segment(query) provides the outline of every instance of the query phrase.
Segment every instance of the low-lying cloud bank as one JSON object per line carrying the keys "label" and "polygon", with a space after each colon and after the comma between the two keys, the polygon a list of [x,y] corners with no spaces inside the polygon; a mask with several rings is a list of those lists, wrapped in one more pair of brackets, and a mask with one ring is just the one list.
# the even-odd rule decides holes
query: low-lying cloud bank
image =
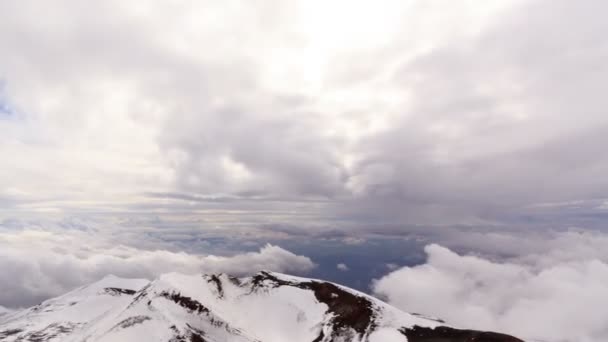
{"label": "low-lying cloud bank", "polygon": [[315,265],[308,257],[296,255],[278,246],[266,245],[256,252],[250,252],[230,256],[200,255],[162,250],[145,250],[127,246],[111,246],[104,242],[84,238],[80,235],[58,234],[40,231],[23,231],[10,233],[0,233],[0,305],[10,308],[30,306],[48,298],[62,294],[78,286],[95,281],[110,273],[122,277],[145,278],[151,279],[165,272],[199,273],[222,272],[238,275],[245,275],[263,269],[291,273],[304,273],[312,269]]}
{"label": "low-lying cloud bank", "polygon": [[[444,247],[434,244],[429,245],[425,248],[428,258],[426,263],[418,266],[401,268],[376,281],[373,285],[374,293],[388,300],[391,304],[410,312],[418,312],[443,318],[450,324],[470,328],[504,331],[534,341],[569,342],[595,342],[608,341],[608,327],[606,323],[608,312],[608,263],[599,253],[593,253],[592,249],[601,247],[589,237],[592,233],[566,234],[572,239],[570,246],[541,255],[530,255],[500,262],[490,260],[479,256],[459,255]],[[563,241],[563,237],[556,237],[557,242]]]}

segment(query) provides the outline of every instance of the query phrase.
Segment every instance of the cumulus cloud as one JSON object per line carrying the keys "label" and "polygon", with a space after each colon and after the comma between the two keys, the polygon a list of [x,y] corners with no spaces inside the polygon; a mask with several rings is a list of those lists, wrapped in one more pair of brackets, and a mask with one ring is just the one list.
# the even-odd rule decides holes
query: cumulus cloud
{"label": "cumulus cloud", "polygon": [[349,270],[349,267],[344,263],[338,263],[336,266],[336,267],[339,271],[343,271],[344,272]]}
{"label": "cumulus cloud", "polygon": [[[465,327],[508,332],[533,341],[568,342],[600,342],[608,339],[605,319],[608,315],[608,310],[603,304],[608,298],[608,259],[605,255],[605,241],[601,253],[594,243],[583,238],[573,241],[549,254],[531,254],[516,260],[498,261],[472,255],[459,255],[444,247],[437,245],[428,245],[425,249],[428,258],[425,264],[412,267],[403,267],[376,281],[373,285],[373,292],[388,300],[391,304],[410,312],[418,312],[443,318],[450,324]],[[594,250],[603,254],[589,253]],[[582,249],[587,253],[579,253]]]}
{"label": "cumulus cloud", "polygon": [[103,235],[93,236],[63,232],[58,234],[46,231],[27,230],[0,234],[0,289],[0,304],[9,307],[25,307],[51,297],[59,295],[75,287],[95,281],[109,274],[125,277],[153,279],[160,274],[168,272],[197,273],[223,272],[236,275],[244,275],[253,273],[263,269],[291,273],[305,273],[311,270],[315,265],[308,257],[297,255],[277,246],[267,245],[256,252],[241,253],[229,256],[192,254],[158,249],[148,250],[103,241]]}

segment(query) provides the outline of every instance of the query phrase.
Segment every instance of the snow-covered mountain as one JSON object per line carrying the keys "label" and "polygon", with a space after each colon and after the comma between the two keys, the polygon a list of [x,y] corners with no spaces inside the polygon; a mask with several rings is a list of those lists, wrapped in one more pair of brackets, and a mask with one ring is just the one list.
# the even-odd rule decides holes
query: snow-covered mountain
{"label": "snow-covered mountain", "polygon": [[109,276],[94,284],[77,289],[60,297],[48,300],[32,308],[0,317],[0,342],[29,341],[38,342],[57,341],[90,342],[97,341],[120,342],[124,341],[205,342],[308,342],[350,341],[389,342],[396,341],[429,342],[517,342],[522,340],[503,334],[455,329],[445,326],[443,321],[403,312],[379,300],[351,289],[328,282],[268,272],[261,272],[252,277],[237,278],[222,274],[197,276],[177,274],[167,274],[151,282],[141,279],[125,279]]}

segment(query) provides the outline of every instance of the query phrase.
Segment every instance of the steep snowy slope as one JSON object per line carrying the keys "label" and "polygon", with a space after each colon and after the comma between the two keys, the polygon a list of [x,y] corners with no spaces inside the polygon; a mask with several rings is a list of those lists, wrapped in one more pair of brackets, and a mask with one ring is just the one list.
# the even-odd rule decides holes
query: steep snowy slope
{"label": "steep snowy slope", "polygon": [[328,342],[332,341],[375,342],[409,341],[414,342],[516,342],[521,340],[502,334],[453,329],[443,326],[443,322],[405,313],[372,297],[332,283],[268,272],[261,272],[252,277],[236,278],[224,274],[197,276],[174,274],[164,275],[154,281],[121,279],[114,277],[108,277],[92,285],[84,287],[26,310],[0,317],[0,342],[23,341],[45,342],[49,341],[100,342],[144,341],[195,342]]}
{"label": "steep snowy slope", "polygon": [[122,279],[113,276],[109,276],[91,285],[82,287],[62,296],[48,300],[32,308],[2,316],[0,316],[0,341],[60,341],[73,332],[88,324],[93,324],[106,313],[118,307],[127,305],[132,299],[132,294],[150,282],[144,279]]}

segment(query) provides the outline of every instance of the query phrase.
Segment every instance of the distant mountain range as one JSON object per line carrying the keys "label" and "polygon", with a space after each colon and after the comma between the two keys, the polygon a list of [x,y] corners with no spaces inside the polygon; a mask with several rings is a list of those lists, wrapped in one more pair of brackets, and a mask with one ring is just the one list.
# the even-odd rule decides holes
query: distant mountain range
{"label": "distant mountain range", "polygon": [[123,279],[111,276],[25,310],[0,316],[0,342],[49,342],[53,341],[90,342],[140,342],[162,341],[171,342],[363,342],[519,342],[523,341],[505,334],[450,328],[441,320],[403,312],[377,299],[346,287],[323,281],[269,272],[261,272],[252,277],[238,278],[224,274],[198,275],[166,274],[153,281],[138,279]]}

